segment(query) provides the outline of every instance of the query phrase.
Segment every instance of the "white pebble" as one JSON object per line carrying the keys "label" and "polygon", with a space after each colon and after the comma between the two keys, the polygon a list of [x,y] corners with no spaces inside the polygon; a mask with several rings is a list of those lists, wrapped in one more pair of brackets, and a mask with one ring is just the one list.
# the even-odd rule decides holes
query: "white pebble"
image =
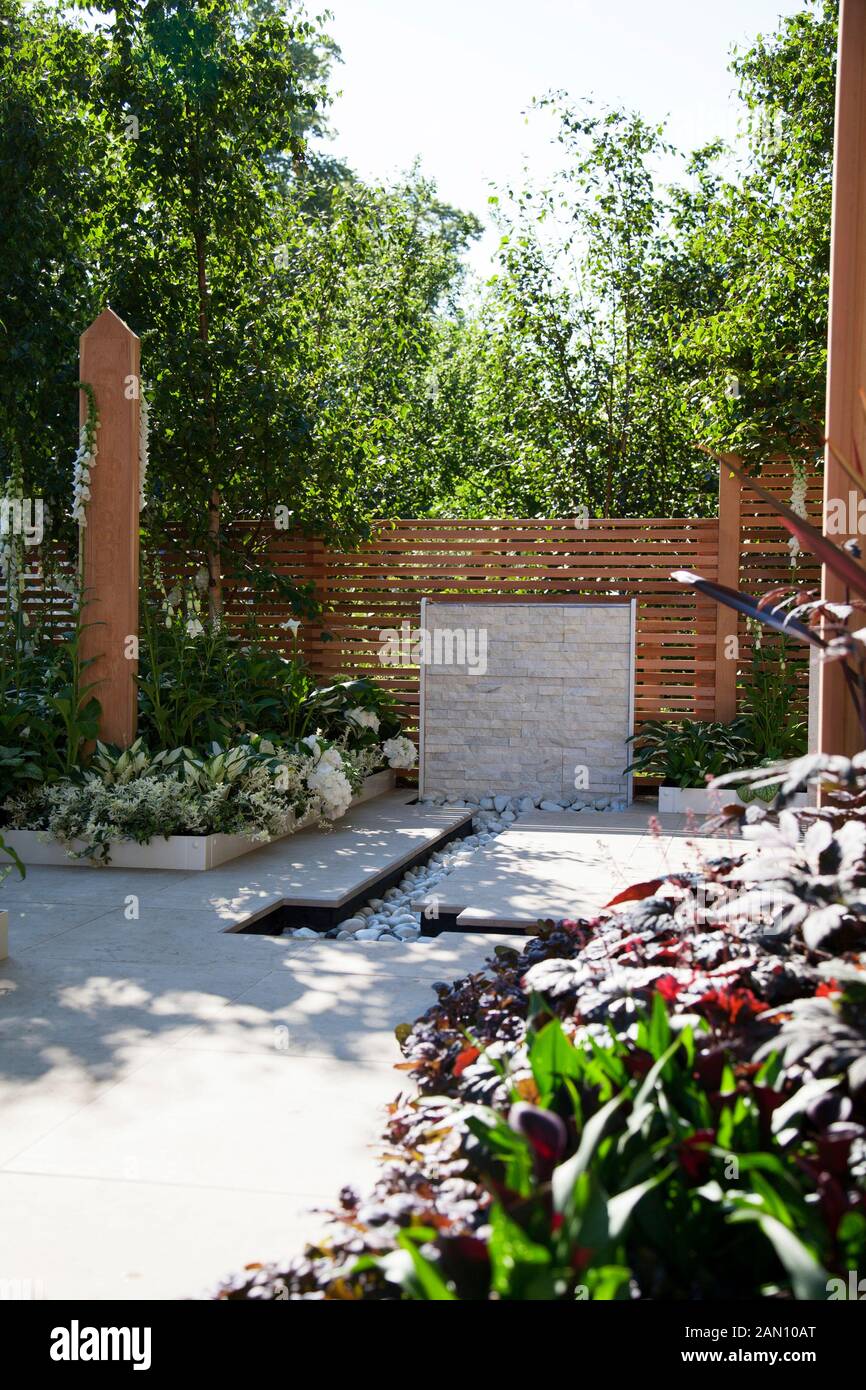
{"label": "white pebble", "polygon": [[355,932],[367,925],[367,918],[360,916],[354,916],[339,923],[339,928],[346,931]]}

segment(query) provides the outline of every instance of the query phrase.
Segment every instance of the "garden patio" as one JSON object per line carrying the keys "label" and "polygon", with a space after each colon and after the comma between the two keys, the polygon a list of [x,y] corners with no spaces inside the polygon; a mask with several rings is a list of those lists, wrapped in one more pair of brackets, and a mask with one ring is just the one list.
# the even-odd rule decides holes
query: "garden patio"
{"label": "garden patio", "polygon": [[[270,846],[207,874],[38,867],[4,889],[13,954],[0,968],[0,1104],[4,1116],[0,1179],[5,1197],[2,1276],[43,1299],[173,1299],[205,1294],[220,1274],[248,1260],[277,1260],[316,1232],[342,1185],[370,1186],[376,1174],[378,1132],[393,1092],[400,1053],[393,1031],[425,1011],[433,999],[432,983],[476,971],[506,937],[469,928],[404,942],[296,939],[235,930],[289,893],[303,862],[337,869],[352,827],[329,832],[301,831],[286,849]],[[664,840],[640,833],[652,804],[638,813],[581,817],[569,834],[584,868],[578,876],[587,907],[663,864],[674,870],[715,845],[688,835],[684,816],[671,817]],[[551,864],[519,847],[524,891],[539,895]],[[355,814],[359,841],[370,838],[372,803]],[[473,872],[473,852],[466,851],[453,876]],[[614,835],[629,838],[629,853],[610,852]],[[547,832],[557,859],[562,827]]]}
{"label": "garden patio", "polygon": [[467,295],[466,257],[482,223],[444,202],[416,167],[403,183],[375,187],[323,152],[333,41],[293,0],[126,0],[89,19],[9,0],[0,42],[0,140],[17,232],[2,257],[0,435],[0,1296],[33,1301],[224,1301],[600,1301],[656,1307],[766,1300],[793,1324],[799,1302],[859,1298],[866,1250],[866,519],[866,0],[815,0],[731,60],[747,120],[740,168],[711,140],[662,192],[658,164],[675,153],[653,121],[552,93],[536,101],[563,162],[550,179],[491,197],[496,272]]}

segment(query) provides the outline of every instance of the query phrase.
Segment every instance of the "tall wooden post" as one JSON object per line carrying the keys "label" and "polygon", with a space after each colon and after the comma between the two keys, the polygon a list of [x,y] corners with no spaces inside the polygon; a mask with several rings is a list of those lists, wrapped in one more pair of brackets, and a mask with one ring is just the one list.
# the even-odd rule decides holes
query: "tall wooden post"
{"label": "tall wooden post", "polygon": [[[720,468],[719,490],[718,541],[718,582],[731,588],[737,588],[739,584],[740,536],[740,481],[723,462]],[[736,703],[738,614],[719,603],[716,607],[715,688],[715,716],[717,720],[728,722],[736,716]],[[731,456],[734,462],[740,463],[739,457]]]}
{"label": "tall wooden post", "polygon": [[[98,683],[93,693],[101,704],[100,738],[125,748],[135,740],[137,719],[137,649],[139,585],[139,466],[140,340],[111,309],[104,310],[80,337],[80,380],[93,389],[98,414],[97,455],[90,482],[91,497],[86,507],[86,525],[82,527],[81,550],[85,628],[81,639],[82,655],[94,659],[84,678]],[[81,392],[81,423],[87,419],[88,399]]]}
{"label": "tall wooden post", "polygon": [[[866,460],[866,427],[858,395],[859,388],[866,390],[866,0],[842,0],[840,14],[834,153],[826,435],[847,459],[853,459],[855,439],[862,459]],[[819,681],[818,747],[824,752],[852,755],[862,747],[862,739],[838,662],[822,664]],[[847,503],[852,484],[828,449],[825,458],[824,515],[826,520],[830,503],[843,498],[845,515],[850,511]],[[838,601],[844,598],[844,585],[824,566],[822,592],[827,600]],[[857,526],[857,516],[847,516],[851,536]],[[834,535],[837,545],[847,537]]]}

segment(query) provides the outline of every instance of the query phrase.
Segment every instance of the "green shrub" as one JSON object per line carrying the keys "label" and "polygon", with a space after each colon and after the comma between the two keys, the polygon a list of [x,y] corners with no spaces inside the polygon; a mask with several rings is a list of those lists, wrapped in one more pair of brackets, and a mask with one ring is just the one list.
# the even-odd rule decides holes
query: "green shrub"
{"label": "green shrub", "polygon": [[807,750],[808,720],[802,710],[804,692],[798,679],[798,673],[803,667],[802,659],[798,662],[792,657],[789,644],[782,638],[773,646],[767,646],[757,631],[750,674],[739,693],[743,711],[741,723],[746,737],[752,748],[756,765],[802,756]]}
{"label": "green shrub", "polygon": [[89,663],[81,659],[80,646],[83,620],[79,611],[73,612],[71,624],[61,633],[36,620],[26,625],[21,610],[0,623],[0,805],[15,791],[65,776],[79,764],[83,747],[97,736],[100,707],[88,677]]}
{"label": "green shrub", "polygon": [[[493,1199],[485,1223],[490,1231],[467,1250],[432,1228],[407,1228],[398,1243],[412,1259],[404,1265],[400,1284],[411,1299],[496,1298],[510,1300],[629,1299],[635,1284],[649,1297],[730,1297],[787,1286],[799,1300],[825,1297],[829,1273],[822,1262],[835,1256],[839,1235],[814,1197],[819,1140],[782,1143],[771,1117],[785,1102],[776,1056],[752,1073],[724,1062],[710,1066],[697,1049],[702,1036],[689,1024],[674,1034],[661,996],[656,995],[652,1013],[637,1021],[633,1038],[591,1048],[575,1045],[540,1003],[531,1025],[528,1055],[538,1103],[525,1103],[514,1088],[508,1111],[479,1106],[467,1119],[475,1162]],[[842,1236],[856,1262],[866,1256],[866,1218],[852,1209]],[[789,1121],[798,1111],[796,1096],[783,1113]]]}
{"label": "green shrub", "polygon": [[663,784],[683,788],[705,788],[708,778],[749,765],[754,759],[746,721],[740,717],[729,724],[711,721],[681,720],[647,720],[630,739],[634,746],[634,758],[624,772],[661,778]]}

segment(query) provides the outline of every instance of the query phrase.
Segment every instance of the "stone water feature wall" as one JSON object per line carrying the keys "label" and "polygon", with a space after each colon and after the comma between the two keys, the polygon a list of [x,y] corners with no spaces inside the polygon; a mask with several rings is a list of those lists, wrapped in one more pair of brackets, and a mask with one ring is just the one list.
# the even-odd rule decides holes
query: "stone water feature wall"
{"label": "stone water feature wall", "polygon": [[491,792],[542,797],[559,803],[631,800],[631,779],[622,775],[630,757],[626,738],[633,730],[635,602],[629,601],[537,603],[423,601],[419,648],[421,668],[421,792],[477,797]]}

